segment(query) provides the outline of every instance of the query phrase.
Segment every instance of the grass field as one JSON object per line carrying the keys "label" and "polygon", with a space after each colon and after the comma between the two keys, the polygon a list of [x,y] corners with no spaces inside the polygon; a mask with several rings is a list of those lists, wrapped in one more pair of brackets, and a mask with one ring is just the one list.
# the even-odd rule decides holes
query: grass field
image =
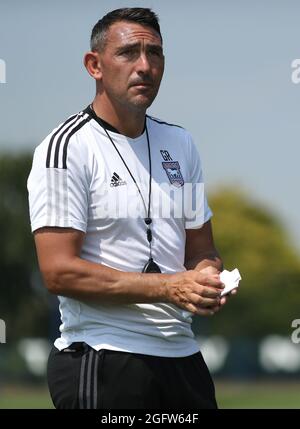
{"label": "grass field", "polygon": [[299,382],[255,382],[215,382],[217,398],[219,408],[256,408],[279,409],[289,408],[300,409],[300,379]]}
{"label": "grass field", "polygon": [[[286,382],[234,382],[215,381],[218,403],[220,409],[230,408],[300,408],[300,379],[299,382],[288,383]],[[17,386],[2,386],[0,390],[0,409],[13,409],[20,408],[25,409],[30,408],[34,409],[49,408],[53,408],[48,392],[46,387],[42,388],[25,387]]]}

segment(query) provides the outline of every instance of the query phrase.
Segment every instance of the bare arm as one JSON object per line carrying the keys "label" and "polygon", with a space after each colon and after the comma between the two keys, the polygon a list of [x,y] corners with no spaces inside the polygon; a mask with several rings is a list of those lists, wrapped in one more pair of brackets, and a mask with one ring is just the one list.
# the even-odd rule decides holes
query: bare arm
{"label": "bare arm", "polygon": [[197,229],[190,229],[186,230],[186,237],[185,260],[185,265],[187,269],[191,269],[199,271],[205,268],[211,267],[215,268],[215,272],[221,272],[223,268],[222,261],[215,247],[213,237],[211,222],[207,221],[201,228]]}
{"label": "bare arm", "polygon": [[[195,270],[203,273],[212,274],[219,274],[223,269],[223,264],[219,254],[214,244],[211,222],[207,221],[201,229],[194,229],[186,230],[186,240],[185,261],[185,265],[187,269]],[[219,310],[221,306],[225,305],[227,301],[227,298],[236,294],[238,290],[234,289],[228,295],[221,298],[219,306],[213,311],[215,312]]]}
{"label": "bare arm", "polygon": [[[84,237],[84,233],[73,229],[57,228],[44,228],[36,232],[35,236],[35,240],[38,256],[39,264],[46,286],[50,292],[58,295],[67,296],[81,300],[90,300],[96,302],[126,303],[131,302],[154,302],[163,297],[163,280],[156,281],[156,275],[151,275],[152,282],[150,282],[148,276],[144,276],[140,273],[132,273],[119,271],[103,265],[90,262],[79,257]],[[143,282],[143,288],[140,287]]]}
{"label": "bare arm", "polygon": [[84,238],[84,233],[73,229],[57,228],[43,228],[35,232],[35,240],[40,268],[46,285],[49,291],[54,294],[69,297],[88,302],[120,304],[162,302],[172,303],[196,314],[207,315],[212,314],[219,300],[222,284],[216,274],[202,274],[194,270],[176,274],[150,274],[119,271],[105,266],[84,260],[79,256]]}

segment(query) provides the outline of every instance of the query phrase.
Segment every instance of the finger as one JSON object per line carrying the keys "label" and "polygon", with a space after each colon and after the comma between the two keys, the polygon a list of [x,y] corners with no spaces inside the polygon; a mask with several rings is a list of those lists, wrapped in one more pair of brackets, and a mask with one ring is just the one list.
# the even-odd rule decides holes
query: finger
{"label": "finger", "polygon": [[184,308],[195,315],[206,316],[211,316],[215,313],[214,312],[212,309],[208,308],[200,308],[192,304],[187,304]]}
{"label": "finger", "polygon": [[206,316],[211,316],[218,312],[220,308],[220,306],[218,305],[211,308],[199,308],[197,314],[198,314]]}
{"label": "finger", "polygon": [[204,295],[199,296],[199,295],[192,293],[189,297],[190,302],[195,305],[202,308],[207,307],[211,307],[218,306],[220,303],[220,299],[219,297],[215,298],[207,298],[202,296]]}
{"label": "finger", "polygon": [[214,314],[216,313],[220,310],[221,306],[219,305],[210,309]]}
{"label": "finger", "polygon": [[221,289],[223,289],[225,286],[221,281],[219,277],[219,275],[215,274],[214,275],[210,275],[203,277],[203,275],[199,274],[196,278],[196,282],[199,284],[206,286],[212,286]]}
{"label": "finger", "polygon": [[199,293],[200,294],[204,297],[211,298],[219,298],[221,295],[221,290],[217,288],[211,287],[206,287],[204,286]]}
{"label": "finger", "polygon": [[221,297],[220,304],[220,306],[222,306],[226,304],[227,300],[227,296],[223,296],[225,297]]}
{"label": "finger", "polygon": [[232,297],[230,296],[233,296],[237,294],[237,289],[234,289],[228,293],[224,296],[224,299],[226,295],[227,300],[228,299]]}
{"label": "finger", "polygon": [[233,290],[227,294],[225,296],[221,297],[220,304],[222,307],[225,303],[226,305],[227,300],[232,296],[236,295],[237,293],[237,289],[235,289]]}
{"label": "finger", "polygon": [[202,316],[212,316],[214,315],[214,311],[213,311],[209,309],[196,309],[196,313],[195,314]]}

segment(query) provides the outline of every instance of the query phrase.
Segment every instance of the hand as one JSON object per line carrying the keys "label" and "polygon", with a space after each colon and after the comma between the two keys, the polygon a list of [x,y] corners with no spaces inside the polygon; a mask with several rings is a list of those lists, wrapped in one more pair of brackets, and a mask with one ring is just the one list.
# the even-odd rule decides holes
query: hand
{"label": "hand", "polygon": [[219,310],[221,303],[221,292],[224,287],[223,283],[220,280],[218,273],[210,274],[207,266],[203,271],[200,272],[192,270],[171,275],[166,282],[166,286],[167,301],[172,303],[183,309],[191,312],[191,313],[205,316],[208,315],[212,315]]}
{"label": "hand", "polygon": [[211,266],[208,266],[199,270],[197,270],[198,272],[206,274],[220,274],[220,272],[215,266],[209,265]]}
{"label": "hand", "polygon": [[[215,309],[214,313],[218,311],[219,311],[219,309],[225,305],[228,299],[229,298],[237,294],[237,288],[231,291],[223,297],[222,298],[221,296],[219,308]],[[220,272],[216,267],[212,266],[208,266],[198,271],[202,273],[213,274],[220,274]]]}
{"label": "hand", "polygon": [[220,303],[220,307],[221,307],[226,304],[227,300],[232,296],[236,295],[238,291],[238,288],[231,290],[229,293],[222,297],[221,298]]}

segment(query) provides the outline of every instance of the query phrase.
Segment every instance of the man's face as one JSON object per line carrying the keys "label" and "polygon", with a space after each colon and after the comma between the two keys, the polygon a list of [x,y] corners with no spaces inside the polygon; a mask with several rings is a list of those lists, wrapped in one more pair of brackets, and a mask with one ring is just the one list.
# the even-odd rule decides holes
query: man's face
{"label": "man's face", "polygon": [[112,102],[120,104],[130,109],[140,109],[145,110],[151,105],[157,94],[163,74],[164,68],[164,59],[161,40],[159,35],[153,28],[125,21],[121,21],[114,24],[109,28],[104,49],[100,54],[100,61],[102,74],[101,78],[102,88]]}

